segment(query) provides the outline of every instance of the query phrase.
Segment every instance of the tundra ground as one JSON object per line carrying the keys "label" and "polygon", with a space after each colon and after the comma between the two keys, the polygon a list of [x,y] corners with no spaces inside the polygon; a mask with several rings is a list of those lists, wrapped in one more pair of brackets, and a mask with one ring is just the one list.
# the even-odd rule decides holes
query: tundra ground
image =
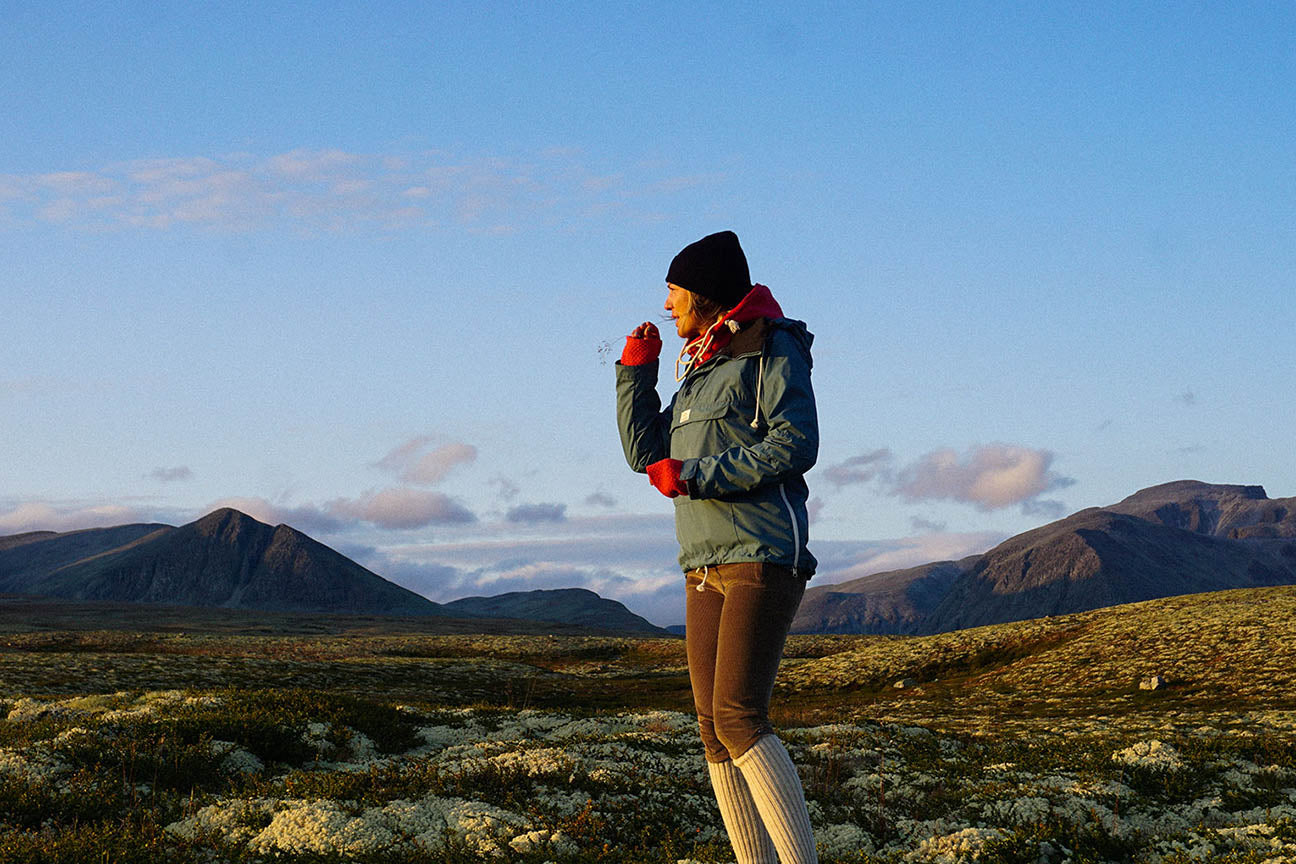
{"label": "tundra ground", "polygon": [[[0,862],[424,861],[615,862],[731,861],[695,736],[682,641],[534,633],[526,636],[402,633],[377,623],[306,633],[271,616],[255,622],[170,621],[165,629],[45,629],[9,614],[0,654]],[[1218,592],[921,638],[809,636],[790,639],[773,715],[803,775],[824,862],[1296,862],[1296,588]],[[1168,683],[1157,690],[1139,690],[1139,680],[1157,673]]]}

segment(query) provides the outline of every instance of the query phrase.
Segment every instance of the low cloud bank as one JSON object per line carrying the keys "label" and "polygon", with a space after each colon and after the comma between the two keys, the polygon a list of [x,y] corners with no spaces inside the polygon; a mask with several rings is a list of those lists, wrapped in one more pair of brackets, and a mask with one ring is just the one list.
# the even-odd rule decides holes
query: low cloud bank
{"label": "low cloud bank", "polygon": [[388,531],[410,530],[437,525],[465,524],[475,522],[477,517],[464,506],[443,493],[397,487],[366,493],[356,498],[338,498],[321,505],[307,504],[296,506],[279,505],[259,497],[237,497],[220,499],[212,503],[204,512],[221,507],[232,507],[268,524],[285,524],[309,534],[335,534],[368,526]]}
{"label": "low cloud bank", "polygon": [[45,531],[63,532],[91,528],[109,527],[126,524],[154,521],[157,517],[153,511],[126,505],[93,504],[55,504],[43,502],[25,502],[14,505],[6,512],[0,512],[0,535]]}
{"label": "low cloud bank", "polygon": [[661,626],[683,622],[683,578],[675,563],[678,552],[670,515],[568,518],[551,524],[542,537],[517,536],[518,524],[505,522],[480,524],[465,530],[473,535],[456,541],[371,547],[351,547],[347,554],[378,574],[440,603],[469,596],[541,589],[581,587],[621,602],[634,612]]}
{"label": "low cloud bank", "polygon": [[[684,622],[683,576],[677,565],[678,548],[670,516],[618,516],[569,519],[541,537],[521,537],[507,533],[507,523],[480,524],[468,529],[478,536],[457,541],[358,548],[348,552],[366,567],[439,603],[468,596],[551,588],[582,587],[619,601],[660,627]],[[941,532],[894,539],[867,541],[811,540],[811,547],[821,565],[810,585],[832,584],[891,569],[899,569],[941,560],[954,560],[985,551],[1005,538],[998,532]]]}

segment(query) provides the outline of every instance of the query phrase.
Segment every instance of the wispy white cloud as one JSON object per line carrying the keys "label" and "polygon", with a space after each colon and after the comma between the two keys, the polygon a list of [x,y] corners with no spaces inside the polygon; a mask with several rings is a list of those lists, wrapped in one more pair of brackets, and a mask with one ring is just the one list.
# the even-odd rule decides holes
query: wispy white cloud
{"label": "wispy white cloud", "polygon": [[373,465],[394,475],[403,482],[421,485],[437,485],[457,466],[475,461],[478,453],[476,446],[460,442],[452,442],[427,450],[433,440],[432,436],[423,435],[413,438],[397,446]]}
{"label": "wispy white cloud", "polygon": [[532,503],[515,506],[509,509],[505,516],[506,521],[513,523],[560,522],[566,519],[566,505],[559,503]]}
{"label": "wispy white cloud", "polygon": [[914,531],[922,533],[928,533],[941,532],[946,529],[947,524],[943,522],[938,522],[915,516],[910,518],[910,522]]}
{"label": "wispy white cloud", "polygon": [[174,482],[192,479],[193,473],[189,467],[185,466],[178,466],[174,467],[158,467],[149,473],[149,477],[160,482]]}
{"label": "wispy white cloud", "polygon": [[585,506],[608,508],[615,507],[617,503],[616,499],[601,490],[590,494],[584,500]]}
{"label": "wispy white cloud", "polygon": [[1075,481],[1050,470],[1056,455],[1048,450],[1001,443],[977,446],[962,454],[949,448],[930,451],[907,465],[896,467],[894,454],[887,448],[876,449],[829,466],[823,474],[836,488],[876,482],[886,493],[914,502],[949,500],[972,504],[979,510],[990,511],[1020,504],[1028,514],[1046,513],[1063,506],[1061,502],[1040,500],[1042,494],[1072,485]]}
{"label": "wispy white cloud", "polygon": [[354,498],[338,498],[327,503],[323,510],[332,518],[367,522],[384,530],[404,530],[421,528],[436,524],[470,523],[476,520],[476,516],[463,505],[443,493],[405,488],[389,488]]}
{"label": "wispy white cloud", "polygon": [[950,449],[935,450],[897,472],[892,492],[909,501],[953,500],[972,504],[984,512],[1028,502],[1046,492],[1071,485],[1074,481],[1049,470],[1055,455],[1051,451],[1006,444],[989,444],[961,455]]}
{"label": "wispy white cloud", "polygon": [[852,457],[828,467],[823,471],[823,476],[836,487],[865,483],[890,476],[893,454],[889,448],[881,448]]}
{"label": "wispy white cloud", "polygon": [[1032,499],[1021,503],[1021,512],[1026,515],[1043,517],[1049,519],[1057,519],[1066,515],[1068,509],[1063,501],[1052,499]]}
{"label": "wispy white cloud", "polygon": [[512,479],[501,475],[495,477],[488,481],[490,485],[496,488],[497,497],[502,501],[506,502],[515,499],[521,490],[519,485]]}
{"label": "wispy white cloud", "polygon": [[722,174],[672,178],[636,165],[637,170],[609,172],[589,164],[578,150],[554,148],[523,158],[435,151],[365,154],[329,149],[299,149],[267,156],[243,153],[136,160],[87,170],[0,175],[0,223],[46,222],[82,229],[144,228],[162,230],[184,225],[224,231],[244,231],[285,226],[307,231],[450,229],[495,233],[514,231],[529,225],[603,217],[611,209],[648,219],[675,195],[696,185],[724,183]]}

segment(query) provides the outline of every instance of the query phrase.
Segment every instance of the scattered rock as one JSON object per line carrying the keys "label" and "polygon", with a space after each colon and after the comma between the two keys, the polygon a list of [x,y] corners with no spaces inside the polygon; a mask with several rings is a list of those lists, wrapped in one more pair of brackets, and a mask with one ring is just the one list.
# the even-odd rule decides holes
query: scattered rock
{"label": "scattered rock", "polygon": [[1162,675],[1152,675],[1142,679],[1139,683],[1139,690],[1157,690],[1162,689],[1167,686],[1167,681]]}

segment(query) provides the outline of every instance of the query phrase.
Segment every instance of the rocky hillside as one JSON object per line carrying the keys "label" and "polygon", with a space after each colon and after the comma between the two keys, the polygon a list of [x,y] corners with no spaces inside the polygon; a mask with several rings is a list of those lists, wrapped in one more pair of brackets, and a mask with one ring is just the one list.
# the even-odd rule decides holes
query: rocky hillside
{"label": "rocky hillside", "polygon": [[1071,613],[1170,596],[1218,590],[1296,583],[1296,498],[1268,499],[1262,487],[1179,481],[1145,489],[1110,507],[1090,508],[1009,539],[980,556],[869,576],[838,585],[810,588],[793,625],[793,632],[922,634]]}

